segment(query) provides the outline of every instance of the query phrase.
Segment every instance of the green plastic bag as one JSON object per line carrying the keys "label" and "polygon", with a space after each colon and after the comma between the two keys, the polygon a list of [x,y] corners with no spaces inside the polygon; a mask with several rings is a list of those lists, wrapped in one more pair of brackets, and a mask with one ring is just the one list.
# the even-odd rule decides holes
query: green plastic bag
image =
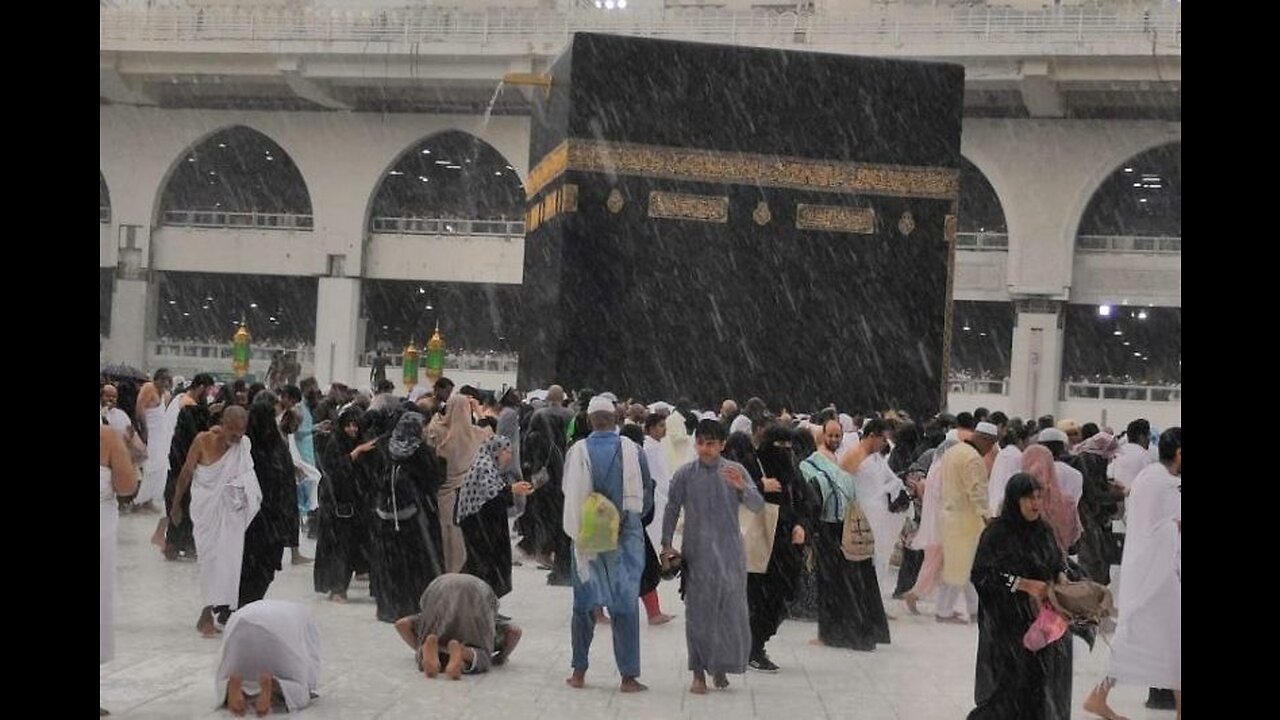
{"label": "green plastic bag", "polygon": [[617,550],[620,527],[620,513],[614,504],[604,494],[593,492],[582,502],[580,525],[576,546],[577,551],[586,554],[596,554]]}

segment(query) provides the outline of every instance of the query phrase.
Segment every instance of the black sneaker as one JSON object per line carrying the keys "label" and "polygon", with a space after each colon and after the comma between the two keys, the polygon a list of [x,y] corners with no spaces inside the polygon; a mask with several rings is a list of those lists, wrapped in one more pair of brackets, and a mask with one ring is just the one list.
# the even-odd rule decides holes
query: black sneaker
{"label": "black sneaker", "polygon": [[754,670],[767,673],[778,673],[779,667],[770,660],[766,654],[762,652],[758,655],[752,658],[749,662],[749,667]]}
{"label": "black sneaker", "polygon": [[1149,688],[1149,695],[1145,705],[1146,708],[1160,710],[1176,710],[1176,704],[1172,689],[1165,689]]}

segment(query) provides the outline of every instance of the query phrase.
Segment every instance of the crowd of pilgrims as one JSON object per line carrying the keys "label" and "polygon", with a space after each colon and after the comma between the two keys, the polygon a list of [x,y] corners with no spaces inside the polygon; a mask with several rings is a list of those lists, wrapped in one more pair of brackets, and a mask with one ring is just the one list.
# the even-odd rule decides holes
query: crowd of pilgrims
{"label": "crowd of pilgrims", "polygon": [[[170,560],[197,556],[190,509],[195,438],[233,415],[248,444],[256,484],[242,537],[229,538],[225,522],[200,553],[238,553],[239,578],[222,578],[232,591],[209,592],[197,628],[208,636],[221,631],[237,609],[263,599],[288,547],[296,564],[312,561],[296,553],[300,531],[315,535],[314,590],[344,603],[354,580],[367,578],[378,620],[390,623],[417,615],[434,578],[460,573],[481,579],[498,599],[512,591],[512,517],[522,555],[547,572],[546,583],[574,587],[574,687],[580,686],[593,624],[612,620],[623,690],[640,690],[623,635],[639,598],[651,625],[668,622],[655,593],[660,580],[680,577],[695,693],[705,670],[724,688],[726,672],[778,672],[765,647],[784,619],[817,621],[816,644],[867,651],[890,642],[891,597],[914,615],[930,596],[937,622],[979,626],[974,717],[1070,717],[1071,634],[1038,653],[1018,651],[1044,584],[1063,575],[1109,583],[1111,566],[1120,563],[1124,537],[1113,530],[1137,475],[1160,458],[1151,424],[1138,419],[1119,438],[1109,429],[1048,416],[1027,422],[984,410],[938,415],[919,423],[902,413],[840,413],[832,406],[809,415],[775,412],[758,398],[700,413],[687,401],[647,405],[584,389],[571,398],[558,385],[523,398],[515,389],[487,392],[441,379],[400,398],[385,380],[370,392],[335,384],[324,394],[310,377],[299,386],[218,385],[204,373],[173,390],[174,379],[161,370],[140,391],[130,382],[103,383],[102,420],[131,446],[142,477],[135,495],[118,497],[121,512],[163,508],[153,540]],[[589,572],[602,557],[576,558],[570,518],[592,484],[624,510],[617,568],[603,574],[637,586],[593,590]],[[628,499],[631,465],[610,457],[620,436],[634,442],[643,475],[642,501]],[[851,555],[847,521],[852,503],[860,507],[875,548]],[[770,506],[763,550],[739,524],[737,502],[752,513]],[[737,494],[702,493],[698,472],[722,478]],[[1107,718],[1106,686],[1096,690],[1091,709]],[[957,506],[976,508],[976,518],[955,518]],[[764,557],[748,573],[740,556]],[[575,464],[586,467],[585,492]],[[731,545],[739,558],[720,558]]]}

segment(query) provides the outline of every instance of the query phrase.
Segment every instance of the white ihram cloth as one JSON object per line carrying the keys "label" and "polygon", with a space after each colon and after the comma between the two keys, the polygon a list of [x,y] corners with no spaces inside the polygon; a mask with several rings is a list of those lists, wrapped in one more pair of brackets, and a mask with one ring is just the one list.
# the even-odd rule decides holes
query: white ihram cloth
{"label": "white ihram cloth", "polygon": [[1127,502],[1127,532],[1121,565],[1123,578],[1118,597],[1118,625],[1112,644],[1113,649],[1110,676],[1135,685],[1181,690],[1181,626],[1180,531],[1181,505],[1180,478],[1171,474],[1163,464],[1148,465],[1135,479]]}
{"label": "white ihram cloth", "polygon": [[112,472],[109,467],[100,465],[100,665],[114,658],[114,590],[115,584],[118,517],[118,507],[112,483]]}
{"label": "white ihram cloth", "polygon": [[196,466],[190,491],[191,497],[190,509],[198,560],[198,566],[203,604],[207,606],[237,606],[246,527],[256,515],[261,505],[262,495],[250,453],[251,443],[248,437],[242,437],[238,443],[234,444],[213,464]]}
{"label": "white ihram cloth", "polygon": [[305,606],[299,603],[265,599],[250,603],[235,612],[225,627],[215,674],[215,690],[220,706],[225,702],[227,685],[232,673],[241,673],[245,693],[258,694],[260,690],[258,679],[261,673],[269,673],[280,690],[289,711],[296,712],[308,706],[317,688],[321,665],[319,628]]}
{"label": "white ihram cloth", "polygon": [[134,504],[140,504],[163,499],[166,482],[170,466],[169,453],[177,416],[181,410],[180,395],[171,399],[167,409],[159,405],[145,410],[144,414],[147,433],[147,457],[143,470],[142,480]]}
{"label": "white ihram cloth", "polygon": [[895,545],[898,541],[906,518],[906,512],[892,513],[889,509],[889,501],[891,494],[895,499],[905,487],[901,480],[893,473],[882,454],[876,453],[864,459],[852,476],[854,482],[855,496],[870,524],[875,542],[874,563],[881,589],[892,586],[888,581],[889,565]]}

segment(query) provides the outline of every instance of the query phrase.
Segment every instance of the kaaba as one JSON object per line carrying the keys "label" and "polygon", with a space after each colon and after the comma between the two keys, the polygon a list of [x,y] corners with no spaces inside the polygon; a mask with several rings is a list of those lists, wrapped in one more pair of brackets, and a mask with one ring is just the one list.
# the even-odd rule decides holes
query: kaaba
{"label": "kaaba", "polygon": [[520,387],[589,387],[649,401],[689,398],[704,407],[757,395],[773,406],[809,411],[833,402],[843,409],[901,409],[921,418],[937,412],[945,401],[964,71],[956,65],[578,33],[549,71],[550,86],[534,90],[519,350]]}

